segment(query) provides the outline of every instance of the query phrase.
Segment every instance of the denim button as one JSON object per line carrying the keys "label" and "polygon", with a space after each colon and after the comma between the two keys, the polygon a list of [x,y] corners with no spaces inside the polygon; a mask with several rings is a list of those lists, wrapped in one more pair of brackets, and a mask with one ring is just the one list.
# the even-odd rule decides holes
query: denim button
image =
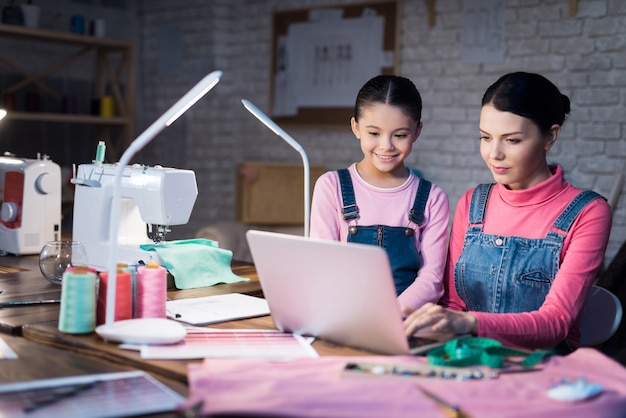
{"label": "denim button", "polygon": [[503,240],[501,238],[497,238],[495,241],[495,244],[498,246],[502,246],[503,244]]}

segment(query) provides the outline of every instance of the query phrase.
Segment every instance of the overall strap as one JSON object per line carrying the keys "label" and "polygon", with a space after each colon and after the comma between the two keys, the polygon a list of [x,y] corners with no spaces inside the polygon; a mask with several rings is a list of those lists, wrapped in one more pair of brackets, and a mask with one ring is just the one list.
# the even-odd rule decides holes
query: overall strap
{"label": "overall strap", "polygon": [[343,217],[345,221],[349,221],[358,218],[359,211],[356,204],[353,186],[348,168],[338,169],[337,172],[339,177],[341,189],[343,206],[342,209]]}
{"label": "overall strap", "polygon": [[480,224],[484,223],[484,218],[486,210],[487,202],[491,191],[495,183],[491,183],[489,184],[481,184],[476,187],[473,193],[470,205],[469,216],[469,224]]}
{"label": "overall strap", "polygon": [[432,183],[426,179],[420,178],[417,192],[414,201],[413,206],[409,213],[409,220],[417,225],[421,225],[425,218],[425,209],[431,188],[432,188]]}
{"label": "overall strap", "polygon": [[553,225],[553,228],[567,233],[582,210],[588,203],[598,198],[604,198],[596,192],[589,190],[585,190],[578,194],[563,211],[555,221]]}

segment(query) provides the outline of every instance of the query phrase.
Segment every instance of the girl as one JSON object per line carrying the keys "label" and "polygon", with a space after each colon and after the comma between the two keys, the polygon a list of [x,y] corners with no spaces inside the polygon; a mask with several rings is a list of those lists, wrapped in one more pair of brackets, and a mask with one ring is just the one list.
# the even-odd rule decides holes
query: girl
{"label": "girl", "polygon": [[326,173],[317,180],[314,190],[311,215],[311,237],[383,246],[388,253],[400,305],[417,308],[427,302],[437,302],[443,293],[442,277],[445,258],[449,209],[448,198],[441,188],[419,177],[404,164],[422,129],[421,117],[422,103],[420,94],[411,80],[399,76],[381,75],[371,79],[359,90],[351,123],[352,130],[361,147],[363,159],[347,168]]}
{"label": "girl", "polygon": [[556,348],[560,352],[570,352],[579,346],[581,315],[586,296],[601,266],[608,240],[611,223],[611,211],[606,201],[593,192],[576,189],[564,179],[562,166],[547,164],[547,153],[557,140],[563,123],[570,110],[570,101],[549,80],[538,74],[518,72],[505,75],[488,88],[483,98],[480,119],[480,152],[495,181],[468,191],[460,200],[453,220],[448,259],[444,278],[445,292],[440,305],[428,304],[411,313],[405,321],[407,336],[420,328],[429,327],[434,330],[473,334],[498,340],[504,344],[527,348]]}

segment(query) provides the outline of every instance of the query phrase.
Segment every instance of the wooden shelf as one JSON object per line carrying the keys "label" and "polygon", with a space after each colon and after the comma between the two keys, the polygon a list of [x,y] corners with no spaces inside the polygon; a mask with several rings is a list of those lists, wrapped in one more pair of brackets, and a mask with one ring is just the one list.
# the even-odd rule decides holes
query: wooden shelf
{"label": "wooden shelf", "polygon": [[83,35],[66,32],[57,31],[35,28],[30,28],[22,26],[5,24],[0,24],[0,37],[8,37],[28,39],[40,42],[41,41],[53,43],[62,43],[75,45],[90,46],[100,48],[123,50],[133,46],[130,42],[88,35]]}
{"label": "wooden shelf", "polygon": [[[105,138],[110,157],[115,160],[132,141],[134,133],[135,49],[132,42],[79,34],[13,25],[0,24],[0,38],[21,39],[25,41],[70,46],[73,51],[65,56],[67,49],[51,55],[48,60],[55,61],[44,66],[34,74],[30,74],[22,69],[17,60],[27,60],[28,50],[21,53],[18,58],[8,59],[0,49],[0,63],[23,78],[12,85],[2,87],[2,92],[14,92],[32,84],[36,85],[43,93],[60,100],[62,95],[45,85],[43,79],[53,73],[58,72],[78,58],[89,53],[95,54],[94,97],[113,96],[119,114],[113,117],[101,117],[96,115],[9,111],[6,117],[9,120],[23,121],[92,124],[96,127],[96,138]],[[110,138],[109,128],[121,128],[116,131],[116,138]]]}
{"label": "wooden shelf", "polygon": [[37,121],[42,122],[82,123],[84,124],[105,125],[123,125],[129,123],[129,119],[122,117],[102,117],[93,115],[81,114],[66,114],[54,113],[32,112],[21,112],[9,111],[6,116],[7,120]]}

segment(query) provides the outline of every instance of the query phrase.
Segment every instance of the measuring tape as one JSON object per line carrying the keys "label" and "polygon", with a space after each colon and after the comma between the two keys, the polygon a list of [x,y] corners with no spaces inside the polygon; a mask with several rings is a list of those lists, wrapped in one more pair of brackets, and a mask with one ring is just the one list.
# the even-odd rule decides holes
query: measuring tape
{"label": "measuring tape", "polygon": [[[504,362],[514,363],[524,367],[531,367],[537,364],[545,357],[553,354],[552,350],[538,350],[530,351],[510,348],[504,346],[498,341],[492,339],[479,337],[466,337],[450,341],[444,345],[431,350],[427,354],[428,361],[429,365],[456,367],[464,367],[476,365],[483,365],[493,368],[501,368]],[[508,357],[523,358],[522,360],[513,360]]]}

